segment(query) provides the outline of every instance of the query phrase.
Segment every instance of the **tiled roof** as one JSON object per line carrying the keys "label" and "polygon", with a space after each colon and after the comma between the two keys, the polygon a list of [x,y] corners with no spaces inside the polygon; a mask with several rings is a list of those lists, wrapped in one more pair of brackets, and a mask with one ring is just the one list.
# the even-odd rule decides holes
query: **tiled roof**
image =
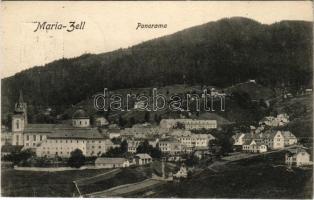
{"label": "tiled roof", "polygon": [[72,125],[66,124],[28,124],[25,126],[24,133],[52,133],[56,131],[56,130],[63,129],[76,129],[71,126]]}
{"label": "tiled roof", "polygon": [[91,129],[73,129],[55,130],[57,131],[52,134],[50,134],[46,137],[51,139],[60,138],[66,138],[85,139],[105,139],[105,137],[101,134],[99,133],[97,129],[93,128],[89,128]]}
{"label": "tiled roof", "polygon": [[136,154],[136,157],[139,157],[141,159],[152,159],[150,155],[146,154]]}
{"label": "tiled roof", "polygon": [[41,134],[47,134],[47,138],[65,138],[86,139],[105,139],[106,137],[102,134],[99,132],[97,128],[89,128],[91,127],[85,128],[80,128],[72,127],[71,125],[67,124],[27,124],[25,128],[24,133]]}
{"label": "tiled roof", "polygon": [[114,158],[104,157],[100,157],[102,158],[98,158],[95,160],[95,164],[122,164],[127,160],[124,158]]}

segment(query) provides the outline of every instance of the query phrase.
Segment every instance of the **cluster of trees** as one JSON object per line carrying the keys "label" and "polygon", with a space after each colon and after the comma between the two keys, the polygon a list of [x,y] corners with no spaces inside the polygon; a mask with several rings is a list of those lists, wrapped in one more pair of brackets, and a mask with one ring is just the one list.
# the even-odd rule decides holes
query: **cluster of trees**
{"label": "cluster of trees", "polygon": [[274,87],[279,84],[285,83],[291,87],[311,86],[312,74],[312,26],[311,22],[293,21],[285,21],[269,25],[265,25],[246,18],[231,18],[209,23],[181,31],[172,35],[153,40],[125,49],[97,55],[86,54],[76,58],[68,59],[61,59],[50,63],[42,67],[35,67],[2,80],[1,88],[2,94],[2,117],[12,109],[14,103],[18,98],[19,89],[23,90],[25,99],[32,105],[55,105],[57,113],[63,112],[64,108],[77,103],[89,96],[101,91],[104,87],[112,89],[133,88],[152,86],[161,86],[184,83],[193,85],[197,84],[214,85],[221,87],[229,86],[250,79],[254,79],[267,86]]}
{"label": "cluster of trees", "polygon": [[127,155],[128,149],[128,144],[126,140],[123,140],[120,145],[119,147],[111,148],[105,153],[100,156],[104,157],[125,157]]}
{"label": "cluster of trees", "polygon": [[8,161],[13,163],[13,165],[18,165],[25,166],[29,159],[30,159],[35,156],[35,153],[29,149],[25,150],[19,151],[14,151],[11,153],[7,155],[4,155],[2,159],[5,161]]}
{"label": "cluster of trees", "polygon": [[143,140],[145,141],[141,143],[137,148],[136,152],[139,153],[145,153],[149,154],[152,158],[155,158],[160,159],[162,155],[162,153],[158,147],[153,147],[152,144],[151,146],[147,140]]}

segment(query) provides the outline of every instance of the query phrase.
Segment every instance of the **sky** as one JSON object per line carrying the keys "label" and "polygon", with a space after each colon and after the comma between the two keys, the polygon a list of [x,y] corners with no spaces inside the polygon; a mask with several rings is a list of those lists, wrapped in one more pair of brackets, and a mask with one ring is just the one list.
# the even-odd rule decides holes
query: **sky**
{"label": "sky", "polygon": [[[1,78],[7,77],[26,69],[36,66],[41,66],[57,59],[77,57],[85,53],[102,53],[132,46],[141,42],[173,33],[183,29],[228,17],[240,16],[254,19],[265,24],[269,24],[283,20],[300,20],[313,21],[312,5],[311,1],[269,1],[263,2],[253,1],[229,1],[205,2],[201,1],[193,2],[189,1],[159,2],[90,2],[86,1],[68,2],[55,1],[51,2],[23,2],[7,1],[1,3],[0,43],[2,48],[0,54]],[[85,22],[84,30],[77,30],[70,32],[63,30],[34,31],[37,26],[36,22],[59,23],[68,26],[70,21]],[[166,29],[136,29],[138,23],[149,24],[168,24]]]}

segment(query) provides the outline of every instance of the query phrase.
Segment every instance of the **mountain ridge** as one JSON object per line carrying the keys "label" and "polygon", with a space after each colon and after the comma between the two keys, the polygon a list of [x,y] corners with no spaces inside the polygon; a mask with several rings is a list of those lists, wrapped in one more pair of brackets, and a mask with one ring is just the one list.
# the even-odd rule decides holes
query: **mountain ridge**
{"label": "mountain ridge", "polygon": [[148,86],[162,86],[174,84],[199,84],[223,86],[229,86],[250,79],[255,79],[264,85],[274,87],[283,84],[296,88],[310,85],[312,79],[311,75],[312,69],[312,23],[304,21],[283,21],[268,25],[263,24],[248,18],[237,17],[233,18],[226,18],[185,29],[175,33],[140,43],[131,47],[100,54],[85,54],[75,58],[55,60],[43,66],[36,66],[18,73],[13,76],[2,79],[2,114],[6,114],[11,111],[18,96],[19,90],[23,90],[27,102],[32,105],[50,106],[51,105],[60,106],[60,109],[76,103],[100,91],[105,87],[112,89],[117,89]]}

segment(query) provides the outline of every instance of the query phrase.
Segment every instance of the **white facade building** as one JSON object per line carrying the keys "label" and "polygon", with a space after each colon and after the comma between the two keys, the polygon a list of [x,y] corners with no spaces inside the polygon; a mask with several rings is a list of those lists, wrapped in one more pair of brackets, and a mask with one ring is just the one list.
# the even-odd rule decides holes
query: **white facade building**
{"label": "white facade building", "polygon": [[175,128],[178,123],[180,123],[184,124],[186,130],[190,130],[209,129],[216,129],[217,127],[217,120],[204,120],[186,119],[162,119],[160,122],[160,127],[163,128],[167,129],[171,129]]}

